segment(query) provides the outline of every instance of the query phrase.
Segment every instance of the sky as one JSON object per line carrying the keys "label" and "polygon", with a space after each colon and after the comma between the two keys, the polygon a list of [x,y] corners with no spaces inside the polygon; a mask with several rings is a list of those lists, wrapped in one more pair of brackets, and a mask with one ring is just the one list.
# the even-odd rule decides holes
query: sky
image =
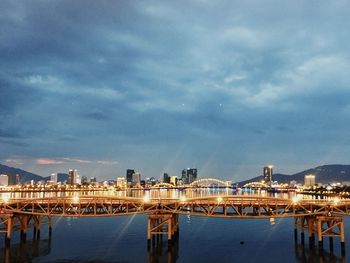
{"label": "sky", "polygon": [[274,172],[290,174],[324,164],[349,164],[350,146],[350,33],[350,5],[348,1],[285,1],[275,0],[259,1],[211,0],[171,1],[91,1],[29,1],[1,0],[0,8],[0,163],[30,171],[46,177],[55,172],[67,172],[69,168],[76,168],[81,175],[94,176],[101,180],[125,176],[126,169],[133,168],[141,173],[142,177],[162,178],[163,173],[180,176],[182,168],[196,167],[200,178],[212,177],[227,180],[238,181],[261,175],[263,165],[274,164]]}

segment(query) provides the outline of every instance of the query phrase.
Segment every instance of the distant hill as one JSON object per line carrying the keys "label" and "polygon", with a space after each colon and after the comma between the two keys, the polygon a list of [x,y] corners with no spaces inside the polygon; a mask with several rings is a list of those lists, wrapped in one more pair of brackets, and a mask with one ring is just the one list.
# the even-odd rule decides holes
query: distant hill
{"label": "distant hill", "polygon": [[[331,164],[333,165],[326,165],[320,166],[313,168],[294,174],[290,175],[282,174],[276,173],[278,174],[273,174],[273,180],[282,183],[288,183],[293,180],[297,181],[297,183],[304,183],[304,176],[308,174],[314,174],[316,177],[316,183],[327,184],[325,183],[340,182],[346,182],[350,183],[350,165]],[[238,182],[239,186],[243,185],[250,182],[259,181],[263,180],[263,176],[261,175],[244,181]]]}
{"label": "distant hill", "polygon": [[32,173],[16,168],[0,164],[0,174],[5,174],[9,176],[9,184],[14,184],[15,182],[15,178],[16,174],[19,174],[20,176],[20,182],[22,183],[32,181],[30,180],[39,181],[44,180],[44,178],[42,176]]}

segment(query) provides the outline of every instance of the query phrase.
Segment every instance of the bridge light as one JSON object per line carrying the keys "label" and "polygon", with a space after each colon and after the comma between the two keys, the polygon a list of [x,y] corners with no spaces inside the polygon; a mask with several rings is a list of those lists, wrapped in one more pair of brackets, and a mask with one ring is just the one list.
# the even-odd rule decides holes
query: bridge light
{"label": "bridge light", "polygon": [[74,196],[72,199],[73,204],[75,204],[79,203],[79,196]]}
{"label": "bridge light", "polygon": [[143,202],[145,202],[146,203],[150,201],[150,199],[149,195],[145,195],[143,198]]}
{"label": "bridge light", "polygon": [[298,195],[297,195],[293,197],[292,200],[293,204],[297,204],[301,199],[302,198]]}
{"label": "bridge light", "polygon": [[334,200],[334,205],[338,205],[340,201],[340,198],[339,197],[335,197]]}
{"label": "bridge light", "polygon": [[187,198],[185,196],[181,196],[180,198],[180,202],[186,202],[187,200]]}
{"label": "bridge light", "polygon": [[9,202],[10,200],[10,194],[7,193],[2,195],[2,200],[5,204]]}
{"label": "bridge light", "polygon": [[217,199],[218,203],[220,203],[224,200],[223,199],[222,197],[218,197]]}

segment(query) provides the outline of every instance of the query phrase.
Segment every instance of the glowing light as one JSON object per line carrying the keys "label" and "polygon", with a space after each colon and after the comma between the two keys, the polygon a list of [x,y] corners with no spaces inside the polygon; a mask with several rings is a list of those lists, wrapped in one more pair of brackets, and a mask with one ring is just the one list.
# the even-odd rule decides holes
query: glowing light
{"label": "glowing light", "polygon": [[72,198],[72,202],[75,204],[79,203],[79,196],[75,196]]}
{"label": "glowing light", "polygon": [[297,204],[301,199],[302,198],[298,195],[297,195],[293,197],[292,200],[293,204]]}
{"label": "glowing light", "polygon": [[223,198],[222,197],[218,197],[217,200],[220,204],[223,200]]}
{"label": "glowing light", "polygon": [[186,202],[187,200],[188,199],[184,196],[181,196],[180,199],[181,202]]}
{"label": "glowing light", "polygon": [[8,203],[10,200],[10,194],[6,193],[8,194],[3,194],[2,197],[2,199],[4,203]]}
{"label": "glowing light", "polygon": [[335,197],[334,200],[334,204],[337,205],[338,205],[339,201],[340,203],[340,198],[339,197]]}
{"label": "glowing light", "polygon": [[149,195],[145,195],[143,198],[143,201],[146,203],[150,201],[150,199]]}

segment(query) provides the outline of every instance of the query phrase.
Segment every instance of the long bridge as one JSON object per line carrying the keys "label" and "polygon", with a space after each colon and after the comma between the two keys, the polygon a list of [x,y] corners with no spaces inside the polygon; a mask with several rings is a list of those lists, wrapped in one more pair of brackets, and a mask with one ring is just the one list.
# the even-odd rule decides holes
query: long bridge
{"label": "long bridge", "polygon": [[151,199],[147,196],[142,198],[104,196],[82,196],[27,199],[15,199],[5,200],[0,203],[0,217],[6,237],[5,242],[9,244],[13,230],[17,229],[21,230],[21,238],[25,239],[29,226],[33,226],[36,234],[40,236],[41,225],[46,221],[49,225],[49,231],[51,235],[51,218],[56,217],[91,217],[122,216],[140,214],[148,214],[148,227],[147,236],[148,240],[158,235],[167,235],[169,242],[173,238],[179,227],[178,221],[179,215],[187,215],[237,219],[257,218],[262,219],[268,219],[294,217],[294,230],[296,235],[299,228],[304,236],[304,230],[308,231],[310,243],[314,242],[317,234],[320,248],[323,244],[323,238],[327,236],[331,238],[340,237],[342,251],[345,251],[344,222],[343,218],[350,215],[350,200],[335,199],[331,200],[305,200],[296,198],[289,199],[255,196],[228,195],[230,196],[212,196],[196,198],[189,198],[181,197],[176,199],[164,198]]}

